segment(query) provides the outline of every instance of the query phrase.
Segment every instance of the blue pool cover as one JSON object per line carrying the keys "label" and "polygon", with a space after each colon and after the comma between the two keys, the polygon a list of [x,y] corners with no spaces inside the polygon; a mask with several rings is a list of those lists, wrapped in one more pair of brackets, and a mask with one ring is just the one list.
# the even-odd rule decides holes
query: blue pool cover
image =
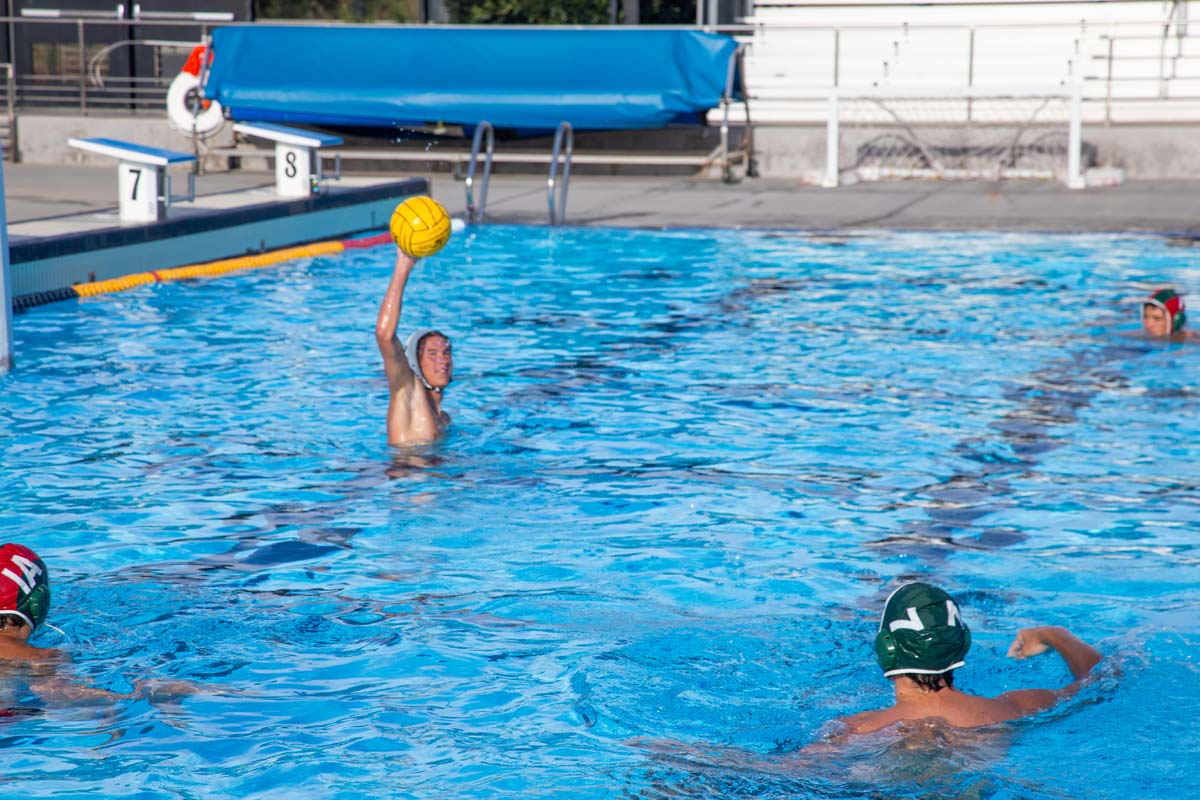
{"label": "blue pool cover", "polygon": [[414,28],[237,25],[215,29],[212,37],[215,56],[205,87],[205,96],[218,100],[234,120],[342,126],[395,127],[441,123],[473,126],[484,119],[501,128],[552,129],[565,119],[578,129],[641,129],[702,120],[704,111],[719,105],[737,45],[731,37],[688,30],[621,30]]}

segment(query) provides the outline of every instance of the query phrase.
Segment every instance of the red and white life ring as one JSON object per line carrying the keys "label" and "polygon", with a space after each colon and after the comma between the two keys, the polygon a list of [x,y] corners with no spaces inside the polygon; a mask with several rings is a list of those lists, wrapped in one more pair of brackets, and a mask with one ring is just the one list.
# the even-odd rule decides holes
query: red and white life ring
{"label": "red and white life ring", "polygon": [[[181,71],[171,83],[167,95],[167,109],[169,119],[173,126],[185,133],[202,136],[210,134],[221,128],[224,123],[224,113],[219,103],[214,100],[201,100],[197,103],[196,93],[199,87],[199,79],[206,50],[205,45],[199,45],[193,49]],[[212,54],[208,56],[211,64]]]}

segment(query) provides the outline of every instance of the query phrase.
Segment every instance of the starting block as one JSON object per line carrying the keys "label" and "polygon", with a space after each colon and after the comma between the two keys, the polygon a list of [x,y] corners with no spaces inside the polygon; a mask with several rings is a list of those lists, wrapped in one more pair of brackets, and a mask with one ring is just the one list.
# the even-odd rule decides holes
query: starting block
{"label": "starting block", "polygon": [[[344,141],[339,137],[271,123],[235,123],[234,128],[235,132],[275,142],[275,160],[276,192],[279,197],[304,197],[319,193],[323,176],[319,148],[341,145]],[[335,178],[340,178],[340,156],[338,156]]]}
{"label": "starting block", "polygon": [[[153,222],[166,220],[166,210],[172,202],[170,177],[167,173],[167,166],[196,161],[196,157],[191,154],[144,146],[118,140],[103,138],[70,138],[67,143],[73,147],[118,159],[118,177],[119,215],[122,222]],[[194,200],[194,173],[189,173],[189,194],[181,199]]]}

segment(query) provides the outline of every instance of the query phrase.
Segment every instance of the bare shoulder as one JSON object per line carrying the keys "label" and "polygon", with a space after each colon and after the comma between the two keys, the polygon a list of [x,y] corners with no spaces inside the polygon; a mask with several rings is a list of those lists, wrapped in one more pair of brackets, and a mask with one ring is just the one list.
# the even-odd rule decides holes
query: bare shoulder
{"label": "bare shoulder", "polygon": [[946,702],[926,704],[916,707],[911,704],[863,712],[840,720],[851,734],[861,734],[875,732],[899,722],[940,722],[953,728],[968,729],[1001,723],[1035,713],[1054,704],[1059,699],[1056,692],[1040,690],[1021,690],[990,698],[961,694],[957,694]]}
{"label": "bare shoulder", "polygon": [[846,733],[855,734],[869,733],[888,726],[903,718],[893,707],[889,708],[869,710],[839,719],[838,723],[843,726]]}
{"label": "bare shoulder", "polygon": [[56,662],[68,660],[62,651],[52,648],[42,648],[16,642],[5,642],[0,644],[0,661],[15,663],[33,662],[37,663]]}

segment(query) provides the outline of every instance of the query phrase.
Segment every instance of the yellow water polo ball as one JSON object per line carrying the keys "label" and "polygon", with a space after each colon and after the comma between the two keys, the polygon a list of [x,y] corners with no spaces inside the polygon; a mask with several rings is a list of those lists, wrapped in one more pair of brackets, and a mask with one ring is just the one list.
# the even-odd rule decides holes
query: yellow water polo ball
{"label": "yellow water polo ball", "polygon": [[433,255],[443,248],[450,238],[452,230],[451,218],[444,207],[428,196],[415,196],[407,199],[397,206],[391,218],[389,228],[393,237],[400,249],[413,258],[423,258]]}

